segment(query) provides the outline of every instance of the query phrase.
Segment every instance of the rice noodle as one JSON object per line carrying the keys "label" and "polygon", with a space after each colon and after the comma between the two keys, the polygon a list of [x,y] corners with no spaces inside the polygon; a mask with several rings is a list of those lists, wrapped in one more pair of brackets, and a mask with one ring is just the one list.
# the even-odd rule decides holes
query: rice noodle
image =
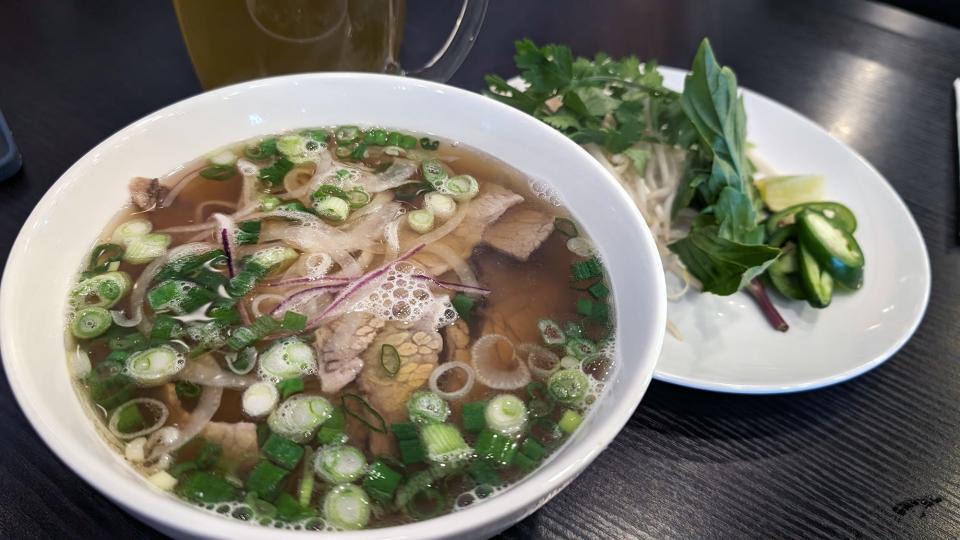
{"label": "rice noodle", "polygon": [[358,277],[363,274],[363,270],[357,261],[350,254],[345,251],[337,250],[333,250],[331,255],[335,262],[339,265],[340,269],[339,275],[346,277]]}
{"label": "rice noodle", "polygon": [[189,442],[207,426],[220,406],[224,387],[208,385],[204,386],[196,407],[190,412],[189,419],[178,431],[175,437],[171,437],[172,440],[163,440],[153,447],[149,456],[150,460],[158,459],[160,456],[174,452]]}
{"label": "rice noodle", "polygon": [[204,212],[207,207],[213,206],[217,206],[236,211],[238,205],[234,202],[223,200],[210,200],[200,203],[197,207],[194,214],[194,220],[198,222],[204,221]]}
{"label": "rice noodle", "polygon": [[474,273],[465,260],[460,257],[449,247],[441,243],[434,243],[436,244],[427,245],[424,251],[437,256],[455,272],[464,286],[478,290],[482,290]]}
{"label": "rice noodle", "polygon": [[282,184],[289,195],[295,192],[309,184],[314,175],[314,170],[298,166],[293,168],[284,176]]}
{"label": "rice noodle", "polygon": [[187,173],[171,188],[169,192],[163,200],[160,205],[161,208],[169,207],[181,192],[194,180],[200,177],[199,171],[201,170],[199,168],[191,172]]}
{"label": "rice noodle", "polygon": [[190,225],[168,227],[157,231],[160,233],[168,233],[172,234],[205,231],[211,230],[216,227],[216,223],[211,221]]}
{"label": "rice noodle", "polygon": [[387,250],[384,257],[385,262],[389,262],[395,260],[398,256],[400,251],[399,236],[399,227],[403,218],[401,217],[390,222],[385,228],[384,233],[384,238],[387,244]]}
{"label": "rice noodle", "polygon": [[206,355],[194,361],[188,362],[185,366],[177,375],[177,379],[208,387],[235,388],[245,388],[258,381],[254,375],[238,375],[220,368],[219,364],[210,355]]}

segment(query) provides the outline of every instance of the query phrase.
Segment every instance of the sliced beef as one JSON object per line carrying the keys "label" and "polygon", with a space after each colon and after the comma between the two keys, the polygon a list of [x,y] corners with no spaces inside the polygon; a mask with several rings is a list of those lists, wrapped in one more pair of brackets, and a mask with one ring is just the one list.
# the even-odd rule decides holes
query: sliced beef
{"label": "sliced beef", "polygon": [[514,206],[505,212],[500,219],[488,227],[483,233],[482,240],[493,247],[519,260],[526,261],[533,252],[547,239],[554,229],[554,217],[525,203]]}
{"label": "sliced beef", "polygon": [[[236,463],[241,467],[247,467],[255,465],[258,460],[259,449],[256,426],[253,422],[209,422],[200,433],[200,437],[220,445],[226,458]],[[175,384],[169,383],[163,386],[163,398],[169,409],[171,425],[182,426],[190,420],[190,413],[184,409],[176,393]]]}
{"label": "sliced beef", "polygon": [[323,326],[316,331],[316,348],[319,359],[318,375],[323,393],[335,393],[354,380],[362,369],[364,364],[360,356],[369,346],[385,322],[367,313],[354,312],[346,314]]}
{"label": "sliced beef", "polygon": [[132,202],[140,209],[146,211],[160,207],[161,203],[169,192],[169,188],[162,186],[157,178],[135,177],[130,181],[129,188]]}

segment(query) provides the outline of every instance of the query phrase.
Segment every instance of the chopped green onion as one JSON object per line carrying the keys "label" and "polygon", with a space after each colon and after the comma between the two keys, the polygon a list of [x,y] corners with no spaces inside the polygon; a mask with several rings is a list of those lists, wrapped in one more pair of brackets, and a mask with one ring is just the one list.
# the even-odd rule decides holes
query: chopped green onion
{"label": "chopped green onion", "polygon": [[113,323],[112,317],[110,313],[107,309],[100,307],[89,307],[78,310],[74,315],[71,324],[71,331],[76,338],[83,339],[90,339],[101,335],[108,330]]}
{"label": "chopped green onion", "polygon": [[87,269],[82,276],[88,278],[100,273],[110,271],[112,266],[121,260],[124,251],[124,247],[120,245],[112,243],[105,243],[95,247],[91,253]]}
{"label": "chopped green onion", "polygon": [[443,423],[450,416],[450,409],[447,403],[439,395],[426,391],[420,391],[414,393],[407,402],[407,407],[409,419],[416,424],[423,425]]}
{"label": "chopped green onion", "polygon": [[609,306],[603,302],[596,302],[587,298],[579,298],[576,303],[576,309],[577,313],[591,319],[599,321],[605,321],[609,315]]}
{"label": "chopped green onion", "polygon": [[276,381],[295,378],[315,372],[317,367],[313,347],[295,338],[286,338],[275,342],[260,355],[259,368],[258,372],[261,378]]}
{"label": "chopped green onion", "polygon": [[578,403],[585,397],[590,386],[588,378],[582,371],[573,369],[562,369],[550,377],[547,386],[549,392],[552,398],[561,403]]}
{"label": "chopped green onion", "polygon": [[[346,414],[355,418],[372,430],[381,433],[387,433],[386,424],[382,416],[362,397],[355,394],[347,393],[342,395],[341,402],[343,408]],[[355,410],[347,405],[348,401],[359,405],[359,409]]]}
{"label": "chopped green onion", "polygon": [[601,300],[605,298],[609,295],[610,291],[608,287],[600,280],[592,285],[587,289],[590,294],[597,300]]}
{"label": "chopped green onion", "polygon": [[150,329],[150,339],[154,341],[169,341],[178,338],[183,332],[183,325],[176,319],[168,315],[158,315],[153,322],[153,328]]}
{"label": "chopped green onion", "polygon": [[596,353],[598,349],[596,345],[590,340],[583,338],[573,338],[568,340],[565,346],[566,354],[581,360]]}
{"label": "chopped green onion", "polygon": [[237,173],[237,168],[231,164],[213,164],[201,170],[199,174],[204,178],[216,181],[224,181],[233,178]]}
{"label": "chopped green onion", "polygon": [[[298,501],[301,507],[309,507],[311,502],[314,489],[315,479],[315,474],[301,474],[298,490]],[[314,450],[309,446],[304,446],[304,464],[312,463],[314,458]]]}
{"label": "chopped green onion", "polygon": [[180,371],[184,366],[186,361],[183,355],[173,348],[167,345],[161,346],[133,353],[125,361],[125,373],[143,386],[153,386],[161,384]]}
{"label": "chopped green onion", "polygon": [[314,201],[313,207],[320,217],[333,221],[340,222],[346,220],[350,211],[350,207],[348,202],[338,197],[328,196]]}
{"label": "chopped green onion", "polygon": [[485,404],[482,402],[471,402],[463,405],[462,410],[462,425],[465,432],[476,433],[481,431],[486,427],[485,412]]}
{"label": "chopped green onion", "polygon": [[224,150],[211,155],[209,159],[210,163],[217,165],[234,165],[238,160],[238,156],[233,152],[229,150]]}
{"label": "chopped green onion", "polygon": [[371,200],[371,195],[361,188],[356,188],[346,192],[346,199],[348,202],[351,209],[358,209],[367,205]]}
{"label": "chopped green onion", "polygon": [[529,413],[531,417],[537,418],[548,417],[555,407],[553,402],[540,399],[533,399],[528,404]]}
{"label": "chopped green onion", "polygon": [[172,476],[179,478],[183,477],[186,474],[198,470],[197,464],[193,462],[182,462],[178,463],[172,467],[169,471]]}
{"label": "chopped green onion", "polygon": [[273,433],[268,438],[261,448],[261,452],[265,458],[282,467],[288,470],[293,470],[303,457],[304,451],[300,445],[280,435]]}
{"label": "chopped green onion", "polygon": [[467,468],[468,475],[478,484],[482,484],[495,485],[500,484],[501,480],[498,474],[489,461],[478,460],[471,463]]}
{"label": "chopped green onion", "polygon": [[275,138],[269,138],[264,140],[253,146],[248,146],[243,153],[250,159],[259,161],[278,154],[277,141]]}
{"label": "chopped green onion", "polygon": [[206,440],[202,440],[203,444],[195,460],[196,463],[199,469],[206,470],[214,467],[219,461],[223,454],[222,447],[215,443]]}
{"label": "chopped green onion", "polygon": [[316,514],[312,509],[304,508],[294,497],[287,493],[281,493],[275,501],[276,513],[276,519],[290,522],[299,520],[305,517],[311,517]]}
{"label": "chopped green onion", "polygon": [[216,298],[216,294],[192,282],[183,280],[168,280],[161,283],[147,293],[147,300],[150,307],[156,312],[170,311],[181,315],[193,312]]}
{"label": "chopped green onion", "polygon": [[540,331],[541,337],[545,344],[550,345],[563,345],[566,341],[566,337],[559,324],[549,319],[541,319],[538,323],[538,327]]}
{"label": "chopped green onion", "polygon": [[282,184],[284,177],[294,168],[294,163],[285,157],[280,157],[271,165],[259,170],[259,179],[270,186],[278,186]]}
{"label": "chopped green onion", "polygon": [[569,434],[573,433],[582,422],[582,416],[574,410],[568,409],[564,411],[558,424],[560,428],[564,433]]}
{"label": "chopped green onion", "polygon": [[360,143],[353,147],[350,153],[350,158],[355,160],[359,160],[363,159],[366,155],[366,151],[367,145],[363,143]]}
{"label": "chopped green onion", "polygon": [[279,494],[283,486],[284,481],[288,475],[288,471],[274,464],[268,460],[263,459],[255,466],[248,476],[245,487],[248,492],[254,494],[264,499],[273,499]]}
{"label": "chopped green onion", "polygon": [[306,316],[297,312],[288,310],[284,314],[281,324],[281,327],[286,330],[293,332],[298,332],[303,331],[306,326],[307,320],[308,320]]}
{"label": "chopped green onion", "polygon": [[[407,503],[406,508],[408,514],[415,519],[426,519],[440,515],[446,506],[446,499],[441,491],[431,487],[428,487],[415,493],[412,499]],[[426,498],[427,509],[422,509],[424,504],[420,499]]]}
{"label": "chopped green onion", "polygon": [[513,456],[512,463],[517,468],[526,473],[532,472],[537,467],[537,462],[526,455],[519,452]]}
{"label": "chopped green onion", "polygon": [[424,234],[430,232],[434,227],[435,221],[433,213],[427,209],[418,209],[407,214],[407,220],[409,225],[412,230],[420,234]]}
{"label": "chopped green onion", "polygon": [[397,374],[401,365],[401,359],[398,351],[393,345],[387,344],[383,344],[381,348],[380,357],[380,362],[382,367],[387,374],[392,377]]}
{"label": "chopped green onion", "polygon": [[411,423],[396,423],[390,427],[396,437],[402,463],[408,465],[425,462],[426,456],[423,447],[419,439],[418,433],[415,424]]}
{"label": "chopped green onion", "polygon": [[583,330],[581,326],[577,323],[572,321],[567,321],[564,326],[564,332],[568,338],[576,338],[583,337]]}
{"label": "chopped green onion", "polygon": [[[267,315],[260,316],[248,327],[241,327],[233,329],[232,333],[226,340],[226,345],[234,351],[240,351],[247,348],[256,341],[279,329],[280,325],[277,321]],[[292,371],[292,367],[288,370],[283,366],[279,366],[285,371],[289,371],[291,375],[285,376],[279,374],[274,377],[267,377],[277,380],[277,381],[295,376]],[[271,360],[278,360],[275,357]]]}
{"label": "chopped green onion", "polygon": [[452,197],[459,202],[469,201],[477,195],[479,191],[479,185],[477,181],[473,176],[463,174],[448,179],[444,182],[442,191]]}
{"label": "chopped green onion", "polygon": [[303,152],[305,141],[304,137],[297,135],[282,135],[277,140],[277,150],[284,155],[290,157],[300,156]]}
{"label": "chopped green onion", "polygon": [[436,159],[431,159],[421,162],[421,170],[424,180],[431,184],[436,189],[440,189],[449,176],[442,162]]}
{"label": "chopped green onion", "polygon": [[265,416],[275,409],[279,400],[279,391],[273,383],[265,381],[260,381],[249,386],[242,394],[242,407],[245,414],[254,418]]}
{"label": "chopped green onion", "polygon": [[477,438],[476,443],[476,452],[478,457],[501,467],[509,465],[517,448],[517,442],[514,437],[501,434],[488,429],[481,432]]}
{"label": "chopped green onion", "polygon": [[271,211],[278,208],[282,203],[281,199],[275,196],[269,195],[262,195],[260,198],[260,210],[267,212]]}
{"label": "chopped green onion", "polygon": [[257,220],[249,220],[238,223],[236,232],[235,233],[235,238],[237,245],[254,245],[258,243],[262,225],[261,221]]}
{"label": "chopped green onion", "polygon": [[381,129],[371,129],[364,134],[363,143],[370,145],[374,145],[385,146],[388,139],[388,135],[386,131]]}
{"label": "chopped green onion", "polygon": [[391,501],[403,477],[400,473],[391,468],[382,459],[374,462],[368,469],[362,484],[364,490],[375,499],[383,503]]}
{"label": "chopped green onion", "polygon": [[602,267],[596,257],[584,260],[574,262],[571,266],[571,271],[574,281],[580,281],[590,279],[602,276]]}
{"label": "chopped green onion", "polygon": [[336,142],[341,145],[352,143],[358,140],[361,134],[361,130],[356,126],[350,125],[341,126],[336,129],[334,134]]}
{"label": "chopped green onion", "polygon": [[546,448],[533,438],[528,438],[520,445],[520,453],[521,453],[535,461],[538,461],[542,459],[546,456],[547,452]]}
{"label": "chopped green onion", "polygon": [[350,484],[343,484],[335,487],[326,494],[323,506],[325,519],[335,526],[349,530],[361,529],[368,524],[370,516],[370,501],[368,496],[360,487]]}
{"label": "chopped green onion", "polygon": [[421,147],[427,150],[436,150],[439,146],[439,140],[432,140],[427,137],[423,137],[419,139]]}
{"label": "chopped green onion", "polygon": [[302,130],[301,134],[310,138],[317,142],[324,143],[328,140],[330,136],[330,132],[324,129],[310,129],[306,130]]}
{"label": "chopped green onion", "polygon": [[263,269],[268,273],[275,270],[285,264],[298,258],[299,254],[291,248],[283,246],[273,246],[253,252],[246,266],[255,265]]}
{"label": "chopped green onion", "polygon": [[325,446],[317,452],[312,465],[317,475],[330,483],[337,484],[350,483],[360,478],[366,471],[366,460],[363,452],[352,446],[342,445]]}
{"label": "chopped green onion", "polygon": [[424,207],[428,210],[441,222],[445,221],[452,217],[457,212],[457,204],[451,197],[438,192],[431,192],[424,195]]}
{"label": "chopped green onion", "polygon": [[472,319],[473,311],[476,306],[477,302],[475,298],[463,293],[457,293],[454,297],[451,302],[459,317],[468,322]]}
{"label": "chopped green onion", "polygon": [[189,475],[178,484],[176,492],[179,496],[197,503],[213,503],[228,502],[237,500],[240,493],[238,488],[219,475],[209,472],[196,472]]}
{"label": "chopped green onion", "polygon": [[298,378],[293,378],[291,379],[287,379],[282,381],[277,384],[278,391],[281,393],[282,399],[286,399],[293,395],[303,392],[305,387],[302,379]]}
{"label": "chopped green onion", "polygon": [[96,307],[111,308],[125,295],[130,291],[132,284],[130,276],[126,272],[112,271],[81,280],[71,292],[71,304],[77,307]]}
{"label": "chopped green onion", "polygon": [[178,381],[175,385],[175,391],[178,398],[184,400],[197,398],[201,392],[201,387],[194,383],[187,381]]}
{"label": "chopped green onion", "polygon": [[[134,398],[137,392],[137,386],[131,378],[125,375],[123,359],[113,359],[112,354],[95,366],[85,380],[91,400],[108,411],[112,410]],[[124,355],[127,353],[118,353]]]}
{"label": "chopped green onion", "polygon": [[327,399],[321,396],[305,394],[298,394],[286,400],[268,416],[268,424],[271,430],[298,443],[303,443],[310,439],[318,428],[331,416],[333,408]]}
{"label": "chopped green onion", "polygon": [[448,424],[429,424],[422,427],[420,434],[422,442],[429,460],[435,463],[454,464],[467,459],[473,454],[473,450],[468,446],[455,426]]}
{"label": "chopped green onion", "polygon": [[565,236],[571,238],[579,236],[579,232],[575,223],[569,219],[559,217],[555,219],[554,224],[556,230]]}
{"label": "chopped green onion", "polygon": [[411,135],[401,134],[399,140],[398,144],[401,148],[409,150],[415,148],[417,143],[417,139]]}
{"label": "chopped green onion", "polygon": [[331,184],[322,184],[311,196],[311,200],[318,200],[330,196],[342,199],[347,200],[347,194],[343,189]]}
{"label": "chopped green onion", "polygon": [[271,520],[275,518],[277,514],[277,510],[274,505],[258,497],[258,493],[251,491],[247,495],[244,501],[250,508],[258,519],[265,520]]}
{"label": "chopped green onion", "polygon": [[134,240],[142,237],[148,234],[152,231],[153,225],[149,220],[141,218],[134,218],[119,225],[115,228],[111,236],[111,240],[117,244],[123,245],[127,245]]}
{"label": "chopped green onion", "polygon": [[331,416],[321,427],[316,436],[317,441],[322,445],[341,444],[347,442],[347,437],[345,433],[346,417],[342,407],[336,406],[332,412]]}
{"label": "chopped green onion", "polygon": [[501,394],[488,401],[485,410],[485,420],[489,429],[504,435],[514,435],[524,428],[527,418],[527,409],[523,402],[513,394]]}

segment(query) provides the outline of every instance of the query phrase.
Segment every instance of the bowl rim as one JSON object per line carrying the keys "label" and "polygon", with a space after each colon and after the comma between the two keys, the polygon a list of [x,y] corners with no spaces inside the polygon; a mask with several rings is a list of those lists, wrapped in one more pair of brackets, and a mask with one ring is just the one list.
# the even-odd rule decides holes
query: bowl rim
{"label": "bowl rim", "polygon": [[[617,380],[615,384],[629,386],[636,397],[612,404],[608,416],[592,418],[592,438],[579,444],[575,453],[571,447],[554,453],[548,461],[504,492],[479,505],[431,519],[398,526],[339,533],[335,537],[360,538],[394,538],[455,537],[472,532],[493,533],[515,523],[541,506],[574,479],[616,436],[632,415],[650,383],[663,341],[666,323],[666,292],[661,263],[651,233],[630,199],[608,171],[577,144],[533,117],[490,98],[470,91],[434,82],[404,78],[404,87],[418,87],[427,92],[437,92],[480,108],[489,108],[510,121],[535,131],[563,152],[570,152],[596,172],[597,181],[609,184],[617,203],[634,210],[617,218],[628,221],[628,229],[641,232],[635,243],[642,251],[634,256],[653,266],[653,297],[647,298],[644,309],[651,312],[648,342],[630,351],[631,361],[645,363],[627,380]],[[168,495],[121,476],[101,461],[71,447],[46,424],[38,407],[39,397],[28,393],[19,383],[30,364],[20,359],[29,346],[17,341],[13,332],[3,331],[0,335],[0,350],[6,375],[17,401],[34,430],[59,459],[90,485],[137,517],[165,531],[201,537],[255,538],[316,534],[312,532],[274,529],[215,515],[184,503]],[[68,185],[86,180],[78,172],[115,142],[134,135],[137,128],[166,116],[213,103],[234,93],[266,86],[282,87],[318,81],[330,83],[395,85],[399,76],[348,72],[332,72],[289,75],[244,82],[188,97],[142,117],[116,132],[82,156],[54,182],[33,209],[21,229],[11,249],[0,284],[0,328],[9,328],[7,322],[17,315],[9,291],[13,283],[29,278],[22,276],[26,249],[44,216],[53,209],[56,193]],[[623,335],[622,317],[617,317],[617,336]],[[617,351],[618,361],[622,362],[623,351]],[[455,133],[441,135],[456,139]],[[73,273],[73,265],[63,265]]]}

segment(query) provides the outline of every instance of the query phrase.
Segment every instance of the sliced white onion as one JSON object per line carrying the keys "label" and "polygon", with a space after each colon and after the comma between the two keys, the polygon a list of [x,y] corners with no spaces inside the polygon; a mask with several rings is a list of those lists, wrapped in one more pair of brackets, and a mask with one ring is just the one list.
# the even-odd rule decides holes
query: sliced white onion
{"label": "sliced white onion", "polygon": [[[535,376],[541,379],[546,380],[554,373],[560,369],[560,359],[556,354],[542,346],[532,343],[524,343],[517,346],[517,353],[521,359],[525,359],[527,365],[531,373]],[[544,363],[549,365],[552,367],[544,367]]]}
{"label": "sliced white onion", "polygon": [[566,245],[568,250],[581,257],[589,257],[596,254],[595,246],[589,240],[580,236],[579,236],[568,239]]}
{"label": "sliced white onion", "polygon": [[424,251],[436,255],[456,273],[461,284],[474,288],[480,288],[475,274],[466,261],[458,255],[453,249],[442,243],[435,243],[425,247]]}
{"label": "sliced white onion", "polygon": [[163,454],[151,461],[153,461],[152,465],[145,469],[145,473],[152,477],[161,473],[163,473],[172,466],[174,459],[172,455],[168,454]]}
{"label": "sliced white onion", "polygon": [[178,374],[178,379],[203,386],[213,386],[223,388],[246,388],[253,384],[257,381],[256,377],[224,371],[208,354],[197,360],[189,362]]}
{"label": "sliced white onion", "polygon": [[223,392],[223,387],[205,386],[196,407],[191,411],[189,419],[182,429],[177,431],[177,436],[169,440],[163,440],[154,447],[149,455],[149,459],[155,459],[164,454],[169,454],[177,450],[198,435],[209,422],[220,406]]}
{"label": "sliced white onion", "polygon": [[[118,407],[112,414],[109,420],[108,427],[111,433],[121,440],[130,440],[154,433],[162,427],[166,421],[169,415],[169,411],[166,405],[162,402],[156,399],[150,398],[135,398]],[[128,407],[143,405],[154,408],[159,411],[153,424],[133,433],[124,433],[118,430],[118,426],[120,418],[120,413]]]}
{"label": "sliced white onion", "polygon": [[147,437],[139,437],[127,443],[124,449],[124,455],[127,460],[133,463],[142,463],[145,459],[145,446],[147,441]]}
{"label": "sliced white onion", "polygon": [[276,407],[279,401],[279,391],[274,383],[263,381],[252,385],[245,390],[242,396],[242,406],[244,413],[253,418],[262,417],[271,413]]}
{"label": "sliced white onion", "polygon": [[87,376],[91,372],[92,368],[91,362],[88,354],[78,346],[76,350],[75,354],[71,355],[70,369],[74,378],[81,379]]}
{"label": "sliced white onion", "polygon": [[[429,378],[429,386],[432,392],[446,400],[459,400],[468,394],[472,389],[474,385],[476,376],[474,369],[470,365],[460,361],[452,361],[440,365],[434,369]],[[466,373],[467,379],[462,387],[454,391],[444,391],[439,386],[439,380],[448,370],[461,369]]]}
{"label": "sliced white onion", "polygon": [[565,356],[560,360],[559,369],[578,369],[580,366],[580,360],[572,356]]}
{"label": "sliced white onion", "polygon": [[143,316],[142,308],[133,311],[132,317],[128,318],[125,315],[123,311],[117,310],[111,310],[110,313],[114,323],[119,326],[128,328],[137,326],[142,322]]}
{"label": "sliced white onion", "polygon": [[162,470],[149,476],[148,481],[158,488],[164,491],[171,491],[176,487],[178,480],[173,476],[164,470]]}
{"label": "sliced white onion", "polygon": [[385,262],[389,262],[395,260],[399,255],[400,249],[398,231],[403,217],[394,220],[387,224],[384,230],[384,238],[387,244],[387,251],[385,257]]}
{"label": "sliced white onion", "polygon": [[[524,387],[531,381],[530,372],[525,362],[519,360],[512,342],[504,336],[497,334],[491,334],[478,339],[471,350],[471,358],[475,371],[477,380],[482,384],[490,388],[501,390],[512,390]],[[513,370],[503,370],[494,364],[499,361],[497,347],[502,343],[506,343],[510,348],[515,366]]]}

